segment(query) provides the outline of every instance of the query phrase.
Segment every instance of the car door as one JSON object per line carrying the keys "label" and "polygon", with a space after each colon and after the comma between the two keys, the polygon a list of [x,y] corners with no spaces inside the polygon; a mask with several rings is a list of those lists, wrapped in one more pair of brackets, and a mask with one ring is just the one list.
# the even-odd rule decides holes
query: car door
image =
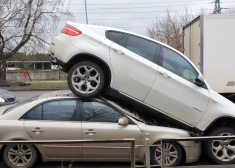
{"label": "car door", "polygon": [[[84,114],[83,116],[84,120],[82,123],[82,129],[83,139],[101,140],[104,139],[118,139],[135,138],[137,146],[141,144],[141,132],[138,126],[131,122],[126,126],[118,125],[118,120],[124,115],[112,107],[106,104],[96,101],[83,101],[83,108]],[[90,158],[97,159],[117,159],[126,160],[130,159],[130,144],[118,143],[112,144],[114,143],[99,143],[99,144],[96,143],[92,144],[83,144],[83,158],[88,159],[92,159]],[[138,157],[140,150],[138,147],[136,150],[136,157]]]}
{"label": "car door", "polygon": [[[24,122],[24,126],[26,130],[33,140],[82,140],[81,126],[81,122],[77,120],[79,120],[79,112],[77,109],[77,99],[72,99],[70,100],[55,100],[43,103],[39,105],[31,110],[24,116],[25,120]],[[82,144],[71,145],[63,144],[49,144],[47,145],[38,145],[48,159],[59,159],[64,158],[64,160],[71,158],[82,158]]]}
{"label": "car door", "polygon": [[113,88],[119,91],[137,99],[143,101],[146,97],[152,86],[157,73],[158,65],[154,63],[158,58],[157,58],[159,51],[159,45],[149,40],[136,36],[123,33],[110,31],[108,33],[108,37],[116,33],[120,33],[118,37],[120,38],[111,38],[114,42],[110,47],[110,52],[111,64],[114,71],[114,79],[112,87]]}
{"label": "car door", "polygon": [[210,97],[209,92],[206,86],[200,87],[195,84],[195,81],[199,74],[199,73],[194,67],[188,60],[178,53],[168,48],[163,46],[159,64],[162,66],[158,68],[158,73],[152,88],[145,101],[148,104],[152,106],[161,110],[172,117],[187,123],[194,126],[196,125],[202,116],[208,104]]}

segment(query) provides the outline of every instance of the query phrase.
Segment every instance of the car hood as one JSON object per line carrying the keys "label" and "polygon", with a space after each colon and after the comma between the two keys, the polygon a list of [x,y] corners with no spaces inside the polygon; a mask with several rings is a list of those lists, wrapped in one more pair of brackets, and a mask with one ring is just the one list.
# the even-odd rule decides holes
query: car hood
{"label": "car hood", "polygon": [[15,103],[2,106],[0,106],[0,116],[3,115],[4,111],[5,111],[9,108],[18,104],[18,102],[15,102]]}
{"label": "car hood", "polygon": [[[187,133],[189,132],[181,129],[175,128],[166,127],[158,126],[139,124],[138,125],[142,131],[145,131],[154,133],[159,132],[157,133],[162,133],[162,135],[164,134],[166,135],[174,135],[179,138],[180,137],[190,137],[189,133]],[[167,137],[169,136],[165,136]]]}

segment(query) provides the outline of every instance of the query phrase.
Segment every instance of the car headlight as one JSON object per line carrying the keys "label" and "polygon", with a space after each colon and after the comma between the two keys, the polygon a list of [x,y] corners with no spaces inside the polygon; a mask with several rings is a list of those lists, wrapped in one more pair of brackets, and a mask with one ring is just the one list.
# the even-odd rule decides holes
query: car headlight
{"label": "car headlight", "polygon": [[3,103],[6,101],[4,99],[0,97],[0,102]]}

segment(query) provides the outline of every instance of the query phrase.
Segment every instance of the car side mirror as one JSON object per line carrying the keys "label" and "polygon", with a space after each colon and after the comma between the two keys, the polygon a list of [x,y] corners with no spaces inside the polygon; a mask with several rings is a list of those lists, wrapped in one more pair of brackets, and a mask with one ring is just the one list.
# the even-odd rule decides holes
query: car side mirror
{"label": "car side mirror", "polygon": [[119,119],[118,122],[119,125],[125,126],[129,124],[129,121],[127,117],[123,117]]}
{"label": "car side mirror", "polygon": [[196,79],[195,82],[196,85],[201,87],[202,86],[206,83],[205,82],[203,75],[200,74]]}

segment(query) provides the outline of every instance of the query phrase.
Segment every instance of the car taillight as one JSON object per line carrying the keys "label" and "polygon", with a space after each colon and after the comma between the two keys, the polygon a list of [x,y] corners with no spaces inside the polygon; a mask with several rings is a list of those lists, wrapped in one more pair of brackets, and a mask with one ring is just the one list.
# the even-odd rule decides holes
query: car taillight
{"label": "car taillight", "polygon": [[68,35],[73,36],[77,36],[83,33],[78,29],[68,24],[63,28],[63,30],[61,32]]}

